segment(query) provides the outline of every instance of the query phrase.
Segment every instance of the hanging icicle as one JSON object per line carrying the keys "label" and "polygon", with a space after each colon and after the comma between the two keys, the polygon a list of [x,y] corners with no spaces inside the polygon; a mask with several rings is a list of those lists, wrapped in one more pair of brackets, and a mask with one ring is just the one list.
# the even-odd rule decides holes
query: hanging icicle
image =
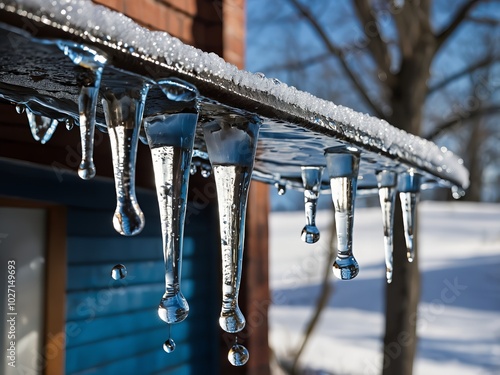
{"label": "hanging icicle", "polygon": [[110,140],[117,200],[117,205],[113,219],[113,226],[118,233],[128,236],[138,234],[144,226],[144,216],[137,202],[135,191],[135,179],[136,157],[139,129],[141,124],[146,97],[150,84],[138,79],[127,82],[122,82],[113,87],[107,87],[103,89],[102,94],[103,98],[102,103]]}
{"label": "hanging icicle", "polygon": [[336,259],[333,265],[333,272],[336,277],[343,280],[348,280],[356,277],[359,271],[359,267],[357,262],[353,255],[352,248],[353,223],[354,219],[354,205],[357,185],[357,181],[359,166],[360,152],[357,148],[345,146],[337,146],[325,149],[325,154],[330,181],[332,197],[335,210],[335,221],[337,233],[338,251]]}
{"label": "hanging icicle", "polygon": [[377,173],[377,178],[380,204],[381,204],[383,224],[384,242],[384,249],[386,269],[386,277],[387,283],[391,283],[393,274],[393,234],[395,201],[397,189],[397,175],[394,171],[384,170]]}
{"label": "hanging icicle", "polygon": [[304,190],[304,200],[306,224],[302,230],[301,235],[301,239],[308,244],[316,243],[320,238],[320,232],[315,223],[317,202],[320,194],[322,179],[323,167],[319,166],[309,166],[305,167],[302,167],[302,173],[301,173]]}
{"label": "hanging icicle", "polygon": [[415,222],[417,205],[421,183],[421,175],[417,173],[413,168],[399,176],[398,189],[402,207],[404,230],[407,252],[407,258],[409,262],[413,262],[415,256],[414,243]]}
{"label": "hanging icicle", "polygon": [[162,112],[145,118],[143,124],[151,152],[155,177],[156,190],[160,212],[165,268],[165,292],[159,304],[158,313],[161,319],[170,324],[178,323],[184,320],[189,312],[189,306],[181,291],[182,250],[185,218],[190,170],[198,113],[196,98],[198,93],[195,87],[177,79],[173,78],[156,82],[166,95],[165,108]]}

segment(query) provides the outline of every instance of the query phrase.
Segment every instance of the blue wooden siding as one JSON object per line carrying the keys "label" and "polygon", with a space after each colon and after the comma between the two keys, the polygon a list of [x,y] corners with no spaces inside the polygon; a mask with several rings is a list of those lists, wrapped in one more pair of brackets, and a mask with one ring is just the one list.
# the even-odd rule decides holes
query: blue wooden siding
{"label": "blue wooden siding", "polygon": [[[64,174],[63,179],[48,168],[35,168],[29,165],[12,163],[0,160],[0,171],[4,172],[0,190],[0,194],[49,201],[66,205],[68,209],[67,250],[68,268],[66,284],[66,375],[94,374],[155,375],[215,374],[219,374],[219,340],[218,313],[220,297],[216,218],[214,208],[209,206],[199,213],[191,215],[185,231],[182,290],[190,305],[190,314],[185,321],[172,327],[172,336],[178,345],[172,354],[163,352],[162,345],[168,335],[168,327],[157,315],[157,305],[164,291],[163,260],[158,211],[155,194],[149,191],[139,191],[138,200],[146,216],[146,227],[140,235],[133,237],[122,237],[113,230],[111,222],[115,202],[113,181],[105,179],[82,181],[74,174]],[[123,263],[129,272],[127,278],[116,282],[110,278],[110,269],[117,263]]]}

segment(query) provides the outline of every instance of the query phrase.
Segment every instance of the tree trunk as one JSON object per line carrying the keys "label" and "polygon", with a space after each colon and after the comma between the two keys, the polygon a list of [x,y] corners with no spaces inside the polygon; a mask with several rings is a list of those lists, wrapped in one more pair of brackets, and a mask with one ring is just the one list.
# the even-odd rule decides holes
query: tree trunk
{"label": "tree trunk", "polygon": [[[394,270],[392,283],[386,285],[386,323],[384,343],[382,375],[412,375],[417,342],[416,328],[417,312],[420,295],[420,276],[418,266],[418,218],[418,211],[415,215],[414,247],[415,257],[411,264],[407,259],[403,225],[402,210],[400,200],[396,199],[394,222],[393,259]],[[414,56],[403,61],[398,77],[397,86],[393,87],[391,98],[392,115],[388,120],[394,125],[408,132],[418,135],[420,131],[422,118],[422,111],[427,91],[426,83],[430,75],[429,69],[433,54],[433,48],[423,42],[414,49]]]}
{"label": "tree trunk", "polygon": [[386,291],[386,327],[384,340],[383,375],[411,375],[413,370],[413,362],[415,354],[417,341],[416,332],[416,325],[417,311],[420,294],[420,276],[418,266],[419,258],[417,248],[417,230],[414,237],[415,257],[412,263],[408,262],[406,254],[406,246],[404,236],[401,203],[396,199],[394,223],[394,250],[393,259],[394,263],[393,280],[391,284],[387,284]]}

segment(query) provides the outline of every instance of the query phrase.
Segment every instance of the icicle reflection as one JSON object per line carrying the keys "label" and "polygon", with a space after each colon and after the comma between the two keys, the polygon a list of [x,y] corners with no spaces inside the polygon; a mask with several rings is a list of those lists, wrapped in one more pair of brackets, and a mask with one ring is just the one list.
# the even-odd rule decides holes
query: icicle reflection
{"label": "icicle reflection", "polygon": [[[195,87],[184,83],[182,91],[179,87],[179,81],[175,79],[170,79],[157,82],[168,98],[165,103],[166,107],[163,113],[150,116],[144,119],[144,128],[152,155],[156,189],[160,212],[165,268],[165,292],[159,304],[158,313],[161,319],[170,324],[182,322],[189,314],[189,306],[181,291],[182,250],[188,186],[195,133],[198,117],[196,99],[197,91]],[[171,91],[177,92],[175,96]]]}
{"label": "icicle reflection", "polygon": [[377,177],[379,196],[382,212],[384,239],[384,249],[386,269],[386,279],[388,283],[392,283],[393,269],[393,234],[395,201],[397,189],[397,173],[390,171],[384,170],[377,173]]}
{"label": "icicle reflection", "polygon": [[102,103],[106,120],[110,141],[114,173],[117,201],[117,205],[113,219],[114,228],[120,234],[129,236],[137,234],[144,228],[144,216],[137,202],[135,191],[135,179],[136,157],[139,130],[142,119],[146,96],[150,85],[142,81],[123,82],[118,85],[104,88],[102,92],[103,99]]}
{"label": "icicle reflection", "polygon": [[360,155],[360,151],[354,147],[338,146],[326,149],[325,154],[330,181],[332,197],[335,210],[335,221],[337,233],[338,251],[336,259],[333,265],[333,272],[336,277],[343,280],[348,280],[356,277],[359,271],[359,267],[357,262],[353,255],[352,248],[352,241],[354,214],[354,204],[356,192]]}
{"label": "icicle reflection", "polygon": [[40,115],[33,113],[30,109],[26,108],[25,110],[32,135],[34,139],[42,144],[46,143],[50,140],[58,125],[58,120],[53,119]]}
{"label": "icicle reflection", "polygon": [[302,167],[302,173],[301,173],[304,190],[304,200],[306,224],[302,230],[301,235],[301,239],[308,244],[316,243],[320,238],[320,233],[315,223],[317,202],[319,197],[322,179],[323,167],[307,166],[309,167]]}
{"label": "icicle reflection", "polygon": [[223,277],[222,284],[223,291],[221,312],[219,321],[221,328],[230,333],[240,332],[245,326],[245,319],[238,305],[238,297],[241,279],[245,225],[245,219],[249,185],[251,180],[259,128],[258,124],[239,117],[231,117],[210,122],[204,125],[204,134],[216,184],[218,197]]}
{"label": "icicle reflection", "polygon": [[407,258],[409,262],[413,262],[415,256],[414,245],[415,218],[421,183],[421,175],[417,173],[411,168],[409,171],[400,175],[399,179],[398,188],[400,192],[399,196],[401,201],[402,209],[405,238],[407,250]]}

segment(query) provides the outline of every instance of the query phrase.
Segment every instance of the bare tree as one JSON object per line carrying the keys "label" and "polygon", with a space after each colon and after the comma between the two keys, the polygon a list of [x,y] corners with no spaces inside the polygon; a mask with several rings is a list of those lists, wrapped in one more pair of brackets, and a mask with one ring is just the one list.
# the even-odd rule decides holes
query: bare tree
{"label": "bare tree", "polygon": [[[494,0],[464,0],[451,2],[442,0],[353,0],[345,2],[290,0],[267,2],[260,9],[261,32],[271,23],[275,29],[270,12],[278,14],[286,34],[291,36],[285,47],[300,50],[299,57],[289,60],[284,55],[270,53],[265,66],[257,69],[273,76],[284,71],[302,71],[306,81],[326,81],[314,79],[329,69],[338,73],[329,93],[322,86],[318,91],[324,97],[387,120],[391,124],[414,134],[423,135],[433,140],[466,125],[471,125],[468,129],[469,162],[477,165],[479,150],[487,139],[484,126],[487,116],[499,115],[500,100],[495,82],[487,84],[490,91],[488,101],[473,107],[466,101],[471,95],[458,96],[453,93],[478,88],[473,84],[463,82],[467,77],[499,64],[498,32],[500,23],[499,2]],[[386,327],[384,341],[384,360],[382,374],[387,375],[411,375],[416,346],[416,315],[420,292],[420,277],[418,267],[418,250],[414,263],[406,261],[401,211],[397,206],[395,223],[393,282],[386,287]],[[446,115],[430,108],[434,104],[448,105],[451,97],[460,111],[453,110]],[[261,40],[267,51],[283,50],[269,44],[281,40],[275,35]],[[444,58],[452,52],[461,51],[462,59],[451,63]],[[297,87],[315,92],[311,87],[292,82]],[[310,43],[311,48],[304,47],[304,43]],[[250,4],[259,0],[247,0]],[[474,198],[480,197],[473,192]],[[297,40],[295,45],[290,40]]]}

